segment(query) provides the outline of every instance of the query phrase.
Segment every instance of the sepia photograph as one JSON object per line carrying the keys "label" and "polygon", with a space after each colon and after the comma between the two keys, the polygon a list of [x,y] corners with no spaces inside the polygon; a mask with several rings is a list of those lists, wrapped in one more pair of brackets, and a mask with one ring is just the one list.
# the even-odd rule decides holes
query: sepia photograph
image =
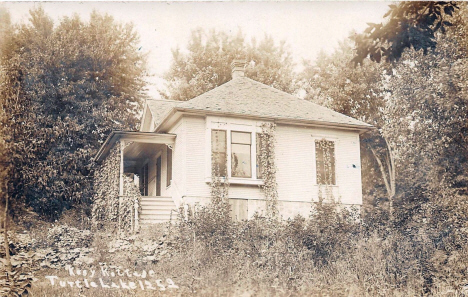
{"label": "sepia photograph", "polygon": [[468,296],[468,2],[450,1],[225,1],[0,1],[0,296],[79,296],[83,297],[152,296]]}

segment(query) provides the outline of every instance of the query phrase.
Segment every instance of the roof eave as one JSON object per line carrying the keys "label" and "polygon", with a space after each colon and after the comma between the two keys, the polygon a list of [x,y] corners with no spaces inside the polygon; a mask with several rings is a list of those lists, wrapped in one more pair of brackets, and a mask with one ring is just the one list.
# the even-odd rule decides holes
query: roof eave
{"label": "roof eave", "polygon": [[160,131],[170,120],[172,116],[178,112],[190,114],[203,115],[203,116],[210,115],[218,115],[225,116],[246,118],[251,119],[258,119],[268,121],[274,121],[278,123],[294,125],[304,125],[325,127],[332,128],[337,128],[351,130],[358,130],[360,134],[376,129],[373,125],[361,125],[338,123],[332,122],[318,121],[299,119],[294,119],[277,117],[273,117],[259,116],[235,113],[216,111],[205,110],[197,109],[191,109],[178,107],[174,107],[165,117],[154,131]]}
{"label": "roof eave", "polygon": [[158,123],[154,130],[154,132],[159,132],[169,121],[172,117],[173,115],[177,113],[178,109],[177,107],[173,107],[163,118],[163,120]]}
{"label": "roof eave", "polygon": [[96,155],[94,159],[97,162],[101,162],[108,154],[113,145],[118,141],[122,139],[129,141],[142,142],[160,144],[174,144],[176,136],[175,134],[161,134],[150,132],[126,131],[112,131],[101,146]]}
{"label": "roof eave", "polygon": [[117,141],[119,137],[117,133],[119,131],[111,131],[111,132],[106,139],[99,149],[94,158],[94,161],[97,162],[101,162],[108,153],[113,144]]}

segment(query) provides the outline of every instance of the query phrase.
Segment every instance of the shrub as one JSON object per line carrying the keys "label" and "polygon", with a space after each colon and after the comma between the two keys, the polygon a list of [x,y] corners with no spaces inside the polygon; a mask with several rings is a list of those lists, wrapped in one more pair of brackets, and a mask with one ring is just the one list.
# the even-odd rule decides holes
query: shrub
{"label": "shrub", "polygon": [[[220,200],[205,206],[200,207],[195,211],[189,210],[187,216],[184,218],[179,218],[176,227],[177,247],[184,249],[190,244],[195,241],[199,241],[208,247],[214,250],[223,250],[232,247],[235,235],[234,224],[229,215],[230,211],[230,206],[228,202]],[[182,209],[179,213],[183,213]]]}
{"label": "shrub", "polygon": [[66,225],[60,225],[52,228],[48,231],[47,236],[49,242],[48,247],[56,247],[60,248],[65,247],[70,248],[85,247],[89,247],[93,239],[92,233],[88,230],[80,230],[74,227],[70,227]]}
{"label": "shrub", "polygon": [[309,219],[307,222],[301,235],[304,245],[313,252],[313,260],[317,264],[326,265],[330,260],[331,256],[335,253],[344,252],[349,248],[351,240],[359,231],[359,225],[356,219],[356,213],[335,203],[324,203],[320,201],[314,205]]}
{"label": "shrub", "polygon": [[91,208],[86,205],[82,205],[76,208],[72,208],[63,212],[60,217],[57,223],[59,225],[65,225],[79,229],[91,229]]}

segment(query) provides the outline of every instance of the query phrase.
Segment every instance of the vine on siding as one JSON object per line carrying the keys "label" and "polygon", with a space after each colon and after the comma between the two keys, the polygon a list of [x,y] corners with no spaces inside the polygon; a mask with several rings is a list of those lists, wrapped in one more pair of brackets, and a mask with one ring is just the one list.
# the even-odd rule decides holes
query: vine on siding
{"label": "vine on siding", "polygon": [[[212,162],[212,167],[210,189],[211,198],[214,205],[219,205],[222,203],[228,203],[229,187],[229,183],[226,172],[220,172],[222,171],[220,167],[216,162]],[[227,161],[225,167],[223,168],[227,168]],[[213,161],[213,156],[212,159]]]}
{"label": "vine on siding", "polygon": [[92,214],[92,220],[94,227],[100,228],[104,222],[118,222],[119,196],[119,191],[120,157],[120,142],[117,142],[114,147],[110,150],[109,154],[96,171],[94,177],[94,190]]}
{"label": "vine on siding", "polygon": [[335,168],[333,168],[333,158],[335,158],[335,151],[334,142],[324,139],[316,140],[316,147],[321,149],[323,153],[323,176],[319,176],[317,173],[318,195],[319,202],[323,202],[324,200],[328,202],[335,202],[335,198],[333,194],[333,189],[335,174]]}
{"label": "vine on siding", "polygon": [[141,214],[141,194],[139,189],[132,179],[126,175],[124,178],[124,183],[125,195],[121,198],[120,213],[119,211],[120,221],[120,230],[127,231],[132,230],[136,227],[135,216],[135,204],[139,205],[138,206],[137,212]]}
{"label": "vine on siding", "polygon": [[[120,167],[121,155],[120,142],[117,142],[114,147],[110,150],[109,154],[96,171],[94,178],[94,190],[92,214],[92,220],[94,228],[101,228],[106,224],[113,224],[123,231],[129,231],[134,230],[135,224],[135,202],[139,207],[138,212],[140,212],[141,204],[141,195],[139,190],[130,177],[124,177],[124,196],[119,197],[120,191],[119,183],[120,179]],[[119,198],[120,200],[120,208],[119,205]]]}
{"label": "vine on siding", "polygon": [[261,126],[262,131],[259,135],[260,146],[259,144],[260,151],[259,158],[262,179],[265,181],[261,188],[265,195],[267,215],[273,218],[278,218],[278,197],[276,177],[275,150],[275,133],[276,125],[273,123],[263,123]]}

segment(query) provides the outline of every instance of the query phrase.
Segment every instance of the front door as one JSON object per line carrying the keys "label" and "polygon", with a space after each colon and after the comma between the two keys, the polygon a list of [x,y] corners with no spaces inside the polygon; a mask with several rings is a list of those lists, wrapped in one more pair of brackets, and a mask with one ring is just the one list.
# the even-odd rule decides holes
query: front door
{"label": "front door", "polygon": [[161,156],[157,158],[156,165],[156,196],[161,196]]}
{"label": "front door", "polygon": [[148,163],[147,163],[142,167],[141,168],[139,181],[140,191],[142,196],[148,196],[148,188],[149,190],[148,183]]}

